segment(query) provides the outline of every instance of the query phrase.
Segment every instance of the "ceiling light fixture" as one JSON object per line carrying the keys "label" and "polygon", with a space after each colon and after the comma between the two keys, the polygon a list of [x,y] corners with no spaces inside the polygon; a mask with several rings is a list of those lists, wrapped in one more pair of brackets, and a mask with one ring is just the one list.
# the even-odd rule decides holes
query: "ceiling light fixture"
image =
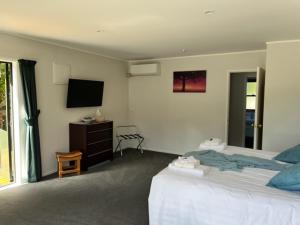
{"label": "ceiling light fixture", "polygon": [[211,15],[215,13],[215,10],[205,10],[204,13],[206,15]]}

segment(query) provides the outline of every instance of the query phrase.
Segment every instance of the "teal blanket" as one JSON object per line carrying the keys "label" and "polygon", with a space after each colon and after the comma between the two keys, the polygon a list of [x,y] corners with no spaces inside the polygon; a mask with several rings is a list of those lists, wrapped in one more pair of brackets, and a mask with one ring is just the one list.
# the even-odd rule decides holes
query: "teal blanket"
{"label": "teal blanket", "polygon": [[281,164],[276,162],[275,160],[271,160],[255,157],[248,156],[239,154],[228,155],[211,150],[205,150],[203,151],[195,151],[187,153],[183,156],[192,156],[200,161],[201,164],[205,165],[219,168],[220,171],[224,171],[228,170],[235,171],[241,171],[244,167],[258,168],[270,170],[279,171],[286,169],[288,165]]}

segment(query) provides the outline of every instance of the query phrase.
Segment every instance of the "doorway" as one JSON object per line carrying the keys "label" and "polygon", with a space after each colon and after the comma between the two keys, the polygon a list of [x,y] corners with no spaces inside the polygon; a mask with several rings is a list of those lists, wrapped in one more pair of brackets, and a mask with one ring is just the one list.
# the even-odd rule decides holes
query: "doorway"
{"label": "doorway", "polygon": [[227,141],[229,145],[254,149],[262,149],[263,112],[264,100],[264,69],[259,68],[254,72],[233,72],[229,74],[229,101],[228,120],[227,135],[228,139]]}
{"label": "doorway", "polygon": [[14,180],[14,153],[12,145],[12,129],[13,125],[12,120],[12,88],[12,63],[0,61],[0,188],[7,185],[11,184]]}

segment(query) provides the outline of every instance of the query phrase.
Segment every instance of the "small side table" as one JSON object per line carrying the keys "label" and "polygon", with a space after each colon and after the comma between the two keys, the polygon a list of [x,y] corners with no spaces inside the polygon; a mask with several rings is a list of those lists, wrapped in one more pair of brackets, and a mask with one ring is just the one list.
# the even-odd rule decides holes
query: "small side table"
{"label": "small side table", "polygon": [[[83,154],[79,151],[73,151],[69,152],[58,152],[57,151],[56,156],[58,163],[58,173],[60,179],[64,174],[77,173],[77,175],[80,175],[80,162],[82,155]],[[63,166],[63,163],[66,162],[71,162],[74,161],[74,165],[67,166]]]}

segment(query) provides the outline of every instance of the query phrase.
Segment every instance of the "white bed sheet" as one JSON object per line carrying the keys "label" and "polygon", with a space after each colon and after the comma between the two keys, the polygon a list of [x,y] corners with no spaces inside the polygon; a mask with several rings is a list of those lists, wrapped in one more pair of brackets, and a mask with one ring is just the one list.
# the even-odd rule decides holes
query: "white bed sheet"
{"label": "white bed sheet", "polygon": [[[153,177],[151,187],[149,198],[149,215],[150,225],[300,225],[300,194],[279,190],[265,186],[268,182],[277,172],[263,169],[247,168],[240,172],[227,171],[222,172],[213,167],[208,174],[200,178],[191,174],[183,173],[166,168]],[[264,151],[257,151],[230,146],[223,152],[227,154],[232,154],[236,153],[270,159],[274,157],[276,153]]]}

